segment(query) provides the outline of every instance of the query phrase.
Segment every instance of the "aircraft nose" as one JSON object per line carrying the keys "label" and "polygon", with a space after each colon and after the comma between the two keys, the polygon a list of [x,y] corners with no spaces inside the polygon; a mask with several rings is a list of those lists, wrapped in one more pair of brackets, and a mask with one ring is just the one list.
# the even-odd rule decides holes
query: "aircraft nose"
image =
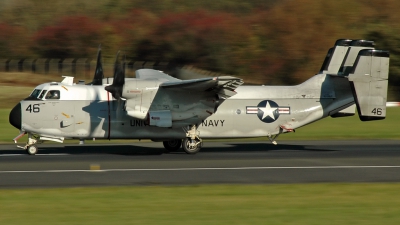
{"label": "aircraft nose", "polygon": [[11,111],[9,116],[9,120],[10,124],[17,128],[17,129],[21,130],[21,103],[18,103]]}

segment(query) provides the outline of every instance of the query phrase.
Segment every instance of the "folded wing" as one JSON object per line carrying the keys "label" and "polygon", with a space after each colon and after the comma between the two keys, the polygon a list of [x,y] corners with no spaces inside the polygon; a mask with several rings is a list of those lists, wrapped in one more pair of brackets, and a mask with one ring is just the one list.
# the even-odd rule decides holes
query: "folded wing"
{"label": "folded wing", "polygon": [[[137,70],[136,79],[132,80],[127,80],[123,88],[122,97],[127,100],[125,106],[127,114],[135,119],[148,120],[150,125],[166,127],[177,126],[182,126],[200,123],[203,120],[213,114],[224,100],[236,94],[235,89],[243,83],[242,79],[230,76],[209,77],[200,79],[182,80],[172,77],[160,71],[148,69]],[[152,121],[155,117],[157,121]]]}
{"label": "folded wing", "polygon": [[191,91],[195,91],[212,92],[218,94],[219,98],[224,98],[222,99],[228,98],[236,94],[235,89],[243,83],[242,79],[230,76],[221,76],[219,77],[213,77],[197,79],[186,80],[174,81],[165,82],[159,85],[160,87],[168,89],[177,89]]}

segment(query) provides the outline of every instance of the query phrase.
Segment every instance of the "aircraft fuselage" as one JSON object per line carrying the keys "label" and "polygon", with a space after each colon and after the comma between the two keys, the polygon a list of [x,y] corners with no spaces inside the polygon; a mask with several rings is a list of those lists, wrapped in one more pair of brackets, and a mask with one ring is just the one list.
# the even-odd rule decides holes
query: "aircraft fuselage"
{"label": "aircraft fuselage", "polygon": [[[288,132],[333,114],[353,104],[354,99],[347,79],[320,74],[299,85],[293,86],[241,86],[236,89],[236,95],[223,101],[214,114],[201,121],[198,125],[198,129],[202,138],[231,138],[268,136]],[[104,86],[95,86],[77,85],[69,86],[52,83],[46,83],[34,89],[43,90],[58,90],[61,95],[61,99],[41,99],[31,100],[27,99],[20,102],[21,106],[21,130],[46,136],[85,139],[97,138],[102,139],[150,139],[161,140],[185,138],[185,131],[180,126],[166,127],[150,126],[146,120],[136,119],[126,114],[124,107],[124,101],[118,101],[112,98],[111,94],[104,90]],[[173,111],[180,107],[175,103],[166,101],[159,104],[166,109]]]}

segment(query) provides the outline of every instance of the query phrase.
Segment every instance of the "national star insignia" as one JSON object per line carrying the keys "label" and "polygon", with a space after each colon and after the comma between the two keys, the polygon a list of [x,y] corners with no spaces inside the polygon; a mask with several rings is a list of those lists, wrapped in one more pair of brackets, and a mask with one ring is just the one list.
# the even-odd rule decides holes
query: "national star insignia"
{"label": "national star insignia", "polygon": [[279,108],[275,107],[271,107],[269,103],[269,101],[267,101],[267,103],[265,107],[263,108],[259,107],[260,110],[264,112],[263,113],[262,119],[266,118],[268,116],[272,118],[274,120],[275,120],[274,111]]}

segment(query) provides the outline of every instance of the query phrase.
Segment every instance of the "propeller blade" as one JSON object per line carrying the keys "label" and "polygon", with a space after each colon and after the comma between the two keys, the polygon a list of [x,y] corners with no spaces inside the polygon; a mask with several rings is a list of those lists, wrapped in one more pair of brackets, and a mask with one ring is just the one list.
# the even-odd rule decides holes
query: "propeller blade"
{"label": "propeller blade", "polygon": [[116,58],[114,66],[114,77],[112,85],[106,86],[105,89],[106,91],[110,92],[115,99],[120,99],[122,96],[122,90],[125,83],[125,73],[123,68],[120,62],[119,57],[119,51],[116,56]]}
{"label": "propeller blade", "polygon": [[102,85],[102,81],[104,77],[103,69],[101,59],[101,46],[100,44],[98,51],[97,60],[96,65],[95,72],[93,80],[90,84],[93,85]]}
{"label": "propeller blade", "polygon": [[125,79],[125,74],[126,60],[126,55],[124,55],[124,57],[122,67],[123,75]]}

